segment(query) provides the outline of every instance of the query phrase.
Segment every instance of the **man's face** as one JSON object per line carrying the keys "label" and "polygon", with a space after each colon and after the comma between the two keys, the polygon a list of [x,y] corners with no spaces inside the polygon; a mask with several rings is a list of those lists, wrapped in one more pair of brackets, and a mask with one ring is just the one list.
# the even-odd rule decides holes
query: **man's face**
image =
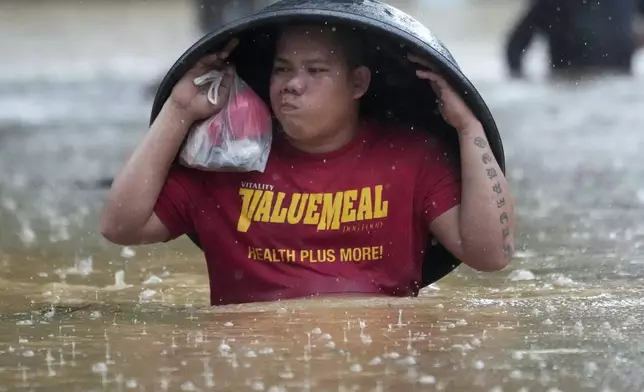
{"label": "man's face", "polygon": [[270,96],[272,109],[288,136],[298,141],[311,141],[322,140],[335,130],[344,126],[346,121],[350,120],[355,110],[355,101],[364,94],[368,86],[368,69],[350,70],[341,49],[335,42],[331,28],[323,30],[319,27],[298,27],[284,31],[278,43],[270,86]]}

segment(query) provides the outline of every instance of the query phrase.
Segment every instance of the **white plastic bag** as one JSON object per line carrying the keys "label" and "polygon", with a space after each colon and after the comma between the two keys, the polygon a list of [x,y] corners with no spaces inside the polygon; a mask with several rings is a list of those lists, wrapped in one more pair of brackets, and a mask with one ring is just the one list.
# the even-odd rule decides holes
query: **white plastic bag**
{"label": "white plastic bag", "polygon": [[[267,106],[257,94],[235,73],[233,79],[227,104],[218,114],[192,125],[179,156],[180,163],[185,166],[206,171],[235,171],[240,172],[255,171],[264,172],[270,151],[272,139],[272,121],[271,114]],[[217,105],[218,93],[224,73],[220,71],[211,71],[193,80],[195,84],[200,87],[210,84],[208,90],[208,99],[213,105]]]}

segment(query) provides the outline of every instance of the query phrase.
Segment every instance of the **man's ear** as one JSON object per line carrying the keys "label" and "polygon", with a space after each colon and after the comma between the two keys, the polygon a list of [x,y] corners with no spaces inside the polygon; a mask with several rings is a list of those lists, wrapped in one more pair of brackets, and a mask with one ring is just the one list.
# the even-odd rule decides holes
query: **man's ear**
{"label": "man's ear", "polygon": [[354,91],[353,96],[354,99],[360,99],[367,91],[370,85],[371,79],[371,72],[369,68],[365,66],[361,66],[352,71],[352,82]]}

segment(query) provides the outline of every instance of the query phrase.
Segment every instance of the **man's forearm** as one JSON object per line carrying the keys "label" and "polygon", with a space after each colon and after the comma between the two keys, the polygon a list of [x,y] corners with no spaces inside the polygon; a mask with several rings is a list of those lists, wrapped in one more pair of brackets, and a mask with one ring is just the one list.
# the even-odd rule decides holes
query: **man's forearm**
{"label": "man's forearm", "polygon": [[192,121],[186,116],[185,112],[166,103],[148,132],[114,180],[103,211],[101,226],[107,232],[125,232],[141,228],[151,216],[158,197],[163,187],[170,167],[188,131]]}
{"label": "man's forearm", "polygon": [[478,254],[487,258],[497,259],[502,258],[507,261],[513,254],[514,231],[514,209],[512,197],[508,184],[491,150],[482,126],[477,122],[465,130],[459,132],[461,159],[462,183],[462,194],[459,221],[462,243],[465,252],[471,254]]}

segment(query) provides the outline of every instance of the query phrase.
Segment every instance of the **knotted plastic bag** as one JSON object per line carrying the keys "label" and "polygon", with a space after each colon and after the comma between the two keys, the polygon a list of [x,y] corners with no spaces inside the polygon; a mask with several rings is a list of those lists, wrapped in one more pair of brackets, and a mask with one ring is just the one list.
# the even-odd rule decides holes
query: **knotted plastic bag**
{"label": "knotted plastic bag", "polygon": [[[231,171],[242,172],[255,171],[264,172],[270,151],[272,139],[272,121],[269,109],[260,97],[235,73],[230,90],[227,104],[215,115],[192,125],[179,156],[180,163],[185,166],[206,171]],[[203,87],[209,84],[207,95],[208,99],[213,105],[217,105],[219,97],[219,88],[224,75],[224,71],[211,71],[193,80],[196,86]]]}

